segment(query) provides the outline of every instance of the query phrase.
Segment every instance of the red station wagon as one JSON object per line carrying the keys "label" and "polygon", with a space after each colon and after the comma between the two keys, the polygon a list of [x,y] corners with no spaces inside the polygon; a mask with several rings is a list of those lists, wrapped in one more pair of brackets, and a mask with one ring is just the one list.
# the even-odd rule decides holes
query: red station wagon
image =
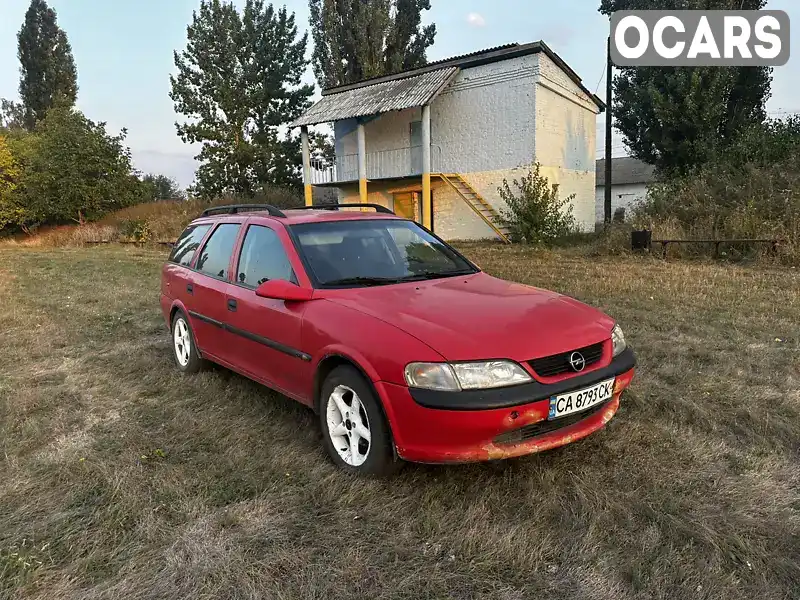
{"label": "red station wagon", "polygon": [[564,295],[491,277],[428,230],[377,205],[340,205],[283,211],[270,206],[243,205],[208,209],[181,234],[162,273],[161,306],[172,335],[175,362],[181,371],[193,374],[211,360],[311,407],[319,416],[326,450],[337,465],[353,473],[387,473],[402,460],[429,463],[469,462],[516,457],[569,444],[601,428],[617,413],[621,394],[634,377],[635,358],[616,322],[601,312]]}

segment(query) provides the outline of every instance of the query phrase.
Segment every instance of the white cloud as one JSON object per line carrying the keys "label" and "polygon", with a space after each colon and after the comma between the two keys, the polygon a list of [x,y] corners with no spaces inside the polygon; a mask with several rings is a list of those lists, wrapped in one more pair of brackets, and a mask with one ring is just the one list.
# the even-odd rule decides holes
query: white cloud
{"label": "white cloud", "polygon": [[475,12],[472,12],[467,15],[466,19],[469,25],[476,27],[483,27],[486,25],[486,21],[484,17],[480,14]]}

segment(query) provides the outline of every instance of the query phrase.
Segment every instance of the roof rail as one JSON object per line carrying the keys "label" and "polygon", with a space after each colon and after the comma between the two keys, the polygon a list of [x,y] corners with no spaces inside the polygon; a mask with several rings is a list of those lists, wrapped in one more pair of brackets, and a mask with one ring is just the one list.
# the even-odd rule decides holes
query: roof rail
{"label": "roof rail", "polygon": [[300,207],[296,209],[290,209],[293,210],[338,210],[342,208],[373,208],[378,213],[395,215],[395,213],[390,209],[384,206],[378,204],[364,203],[346,203],[344,204],[335,204],[317,205]]}
{"label": "roof rail", "polygon": [[235,205],[231,205],[214,207],[204,210],[201,216],[205,217],[217,214],[237,214],[240,212],[266,211],[271,216],[282,218],[286,218],[284,212],[274,206],[265,204],[239,204]]}

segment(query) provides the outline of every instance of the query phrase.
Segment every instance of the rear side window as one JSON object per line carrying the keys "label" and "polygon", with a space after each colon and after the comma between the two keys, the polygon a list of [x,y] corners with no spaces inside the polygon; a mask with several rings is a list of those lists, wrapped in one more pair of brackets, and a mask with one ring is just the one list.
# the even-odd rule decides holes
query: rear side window
{"label": "rear side window", "polygon": [[240,226],[239,224],[221,224],[213,232],[202,250],[196,265],[197,270],[213,277],[223,279],[227,278],[229,264]]}
{"label": "rear side window", "polygon": [[210,225],[203,225],[199,226],[190,226],[180,236],[175,245],[168,261],[184,266],[188,267],[191,263],[195,253],[205,235],[211,227]]}
{"label": "rear side window", "polygon": [[239,284],[252,288],[270,280],[284,280],[297,283],[296,278],[279,236],[269,227],[251,225],[248,230],[245,237],[239,261],[237,280]]}

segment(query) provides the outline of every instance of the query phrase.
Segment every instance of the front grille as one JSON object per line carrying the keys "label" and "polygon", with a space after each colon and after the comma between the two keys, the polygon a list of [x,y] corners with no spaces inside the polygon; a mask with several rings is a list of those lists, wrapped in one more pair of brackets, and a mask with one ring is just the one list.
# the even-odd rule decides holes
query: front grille
{"label": "front grille", "polygon": [[499,435],[494,439],[494,443],[500,445],[511,445],[523,442],[544,434],[576,424],[596,414],[608,406],[611,400],[609,400],[588,410],[554,420],[545,420]]}
{"label": "front grille", "polygon": [[544,377],[552,377],[563,373],[574,372],[569,361],[570,356],[576,351],[583,355],[587,367],[597,362],[602,358],[603,348],[603,342],[572,351],[533,360],[529,361],[529,364],[538,375]]}

